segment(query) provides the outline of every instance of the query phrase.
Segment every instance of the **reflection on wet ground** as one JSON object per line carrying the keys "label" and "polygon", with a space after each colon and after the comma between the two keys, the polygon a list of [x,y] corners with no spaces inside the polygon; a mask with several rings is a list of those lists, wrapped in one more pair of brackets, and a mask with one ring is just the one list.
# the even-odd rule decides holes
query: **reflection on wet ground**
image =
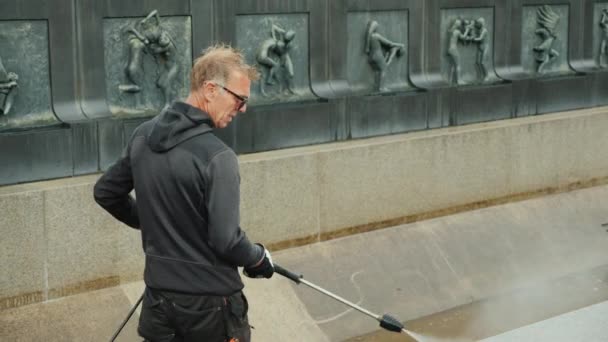
{"label": "reflection on wet ground", "polygon": [[414,341],[425,342],[476,341],[575,310],[608,300],[608,266],[602,266],[584,273],[576,274],[518,290],[512,293],[502,294],[486,300],[478,301],[442,312],[414,320],[405,323],[406,328],[414,333],[417,339],[402,334],[398,334],[380,330],[366,335],[346,340],[348,342],[410,342]]}

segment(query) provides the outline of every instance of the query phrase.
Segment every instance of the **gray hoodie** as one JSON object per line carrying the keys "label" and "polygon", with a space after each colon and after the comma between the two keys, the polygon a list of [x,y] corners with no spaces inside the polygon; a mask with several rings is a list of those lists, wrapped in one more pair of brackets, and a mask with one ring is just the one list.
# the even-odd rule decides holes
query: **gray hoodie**
{"label": "gray hoodie", "polygon": [[[144,280],[150,288],[188,293],[226,296],[242,289],[243,285],[236,266],[250,266],[262,259],[264,250],[259,246],[251,243],[239,226],[240,177],[237,158],[234,152],[212,133],[213,124],[207,114],[185,103],[177,102],[156,117],[142,124],[135,130],[123,155],[97,182],[94,191],[95,200],[117,219],[132,227],[141,229],[143,247],[146,257]],[[129,194],[133,188],[137,196],[136,202]]]}

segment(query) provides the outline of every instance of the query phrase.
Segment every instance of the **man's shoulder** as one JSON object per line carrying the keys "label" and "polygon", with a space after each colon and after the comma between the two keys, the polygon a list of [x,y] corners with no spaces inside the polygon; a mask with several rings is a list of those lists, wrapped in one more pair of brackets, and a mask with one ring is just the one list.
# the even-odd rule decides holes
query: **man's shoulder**
{"label": "man's shoulder", "polygon": [[220,139],[216,135],[211,132],[206,134],[202,134],[198,136],[193,139],[203,146],[204,148],[213,153],[218,153],[226,151],[232,152],[232,149],[228,146]]}
{"label": "man's shoulder", "polygon": [[132,137],[139,136],[143,135],[143,136],[147,135],[154,125],[157,120],[158,116],[156,116],[152,118],[145,121],[141,123],[133,130]]}
{"label": "man's shoulder", "polygon": [[236,159],[236,155],[233,150],[214,134],[210,132],[210,133],[203,134],[196,136],[181,144],[181,147],[186,149],[198,158],[206,162],[210,162],[215,157],[221,154],[224,155],[233,155]]}

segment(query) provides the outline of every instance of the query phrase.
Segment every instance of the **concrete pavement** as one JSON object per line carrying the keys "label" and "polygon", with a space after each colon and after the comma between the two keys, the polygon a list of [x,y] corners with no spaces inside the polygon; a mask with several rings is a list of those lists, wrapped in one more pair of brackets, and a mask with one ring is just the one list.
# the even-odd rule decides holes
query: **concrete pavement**
{"label": "concrete pavement", "polygon": [[[468,334],[480,338],[485,338],[608,300],[608,234],[602,224],[608,221],[608,185],[482,209],[285,250],[273,253],[274,260],[290,270],[304,274],[305,278],[376,313],[390,313],[408,322],[470,305],[481,304],[467,314],[440,316],[445,324],[460,317],[465,317],[457,328],[465,334],[481,327],[492,328],[484,333]],[[301,285],[297,286],[277,275],[270,280],[246,280],[246,293],[250,299],[250,321],[255,328],[253,335],[256,341],[341,341],[358,338],[378,329],[377,322]],[[140,294],[143,284],[136,282],[35,304],[0,311],[0,339],[8,341],[107,341]],[[134,329],[138,317],[133,318],[121,336],[121,341],[139,341]],[[593,314],[603,314],[604,306],[594,311],[581,311],[580,317],[594,327]],[[587,329],[597,336],[608,338],[608,332]],[[457,334],[441,335],[448,340],[456,338]],[[527,310],[526,303],[532,303],[537,310]],[[484,319],[494,314],[494,320]]]}
{"label": "concrete pavement", "polygon": [[493,337],[482,340],[481,342],[579,342],[604,342],[608,340],[608,301],[606,301],[546,320],[527,326]]}

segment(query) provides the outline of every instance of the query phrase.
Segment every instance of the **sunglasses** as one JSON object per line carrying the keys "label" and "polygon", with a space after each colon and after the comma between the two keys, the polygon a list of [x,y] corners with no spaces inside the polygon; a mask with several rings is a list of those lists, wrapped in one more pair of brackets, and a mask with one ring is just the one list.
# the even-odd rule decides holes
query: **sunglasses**
{"label": "sunglasses", "polygon": [[248,100],[248,98],[240,95],[223,86],[219,84],[215,84],[217,85],[235,97],[240,102],[237,108],[237,112],[238,111],[243,108],[246,104]]}

